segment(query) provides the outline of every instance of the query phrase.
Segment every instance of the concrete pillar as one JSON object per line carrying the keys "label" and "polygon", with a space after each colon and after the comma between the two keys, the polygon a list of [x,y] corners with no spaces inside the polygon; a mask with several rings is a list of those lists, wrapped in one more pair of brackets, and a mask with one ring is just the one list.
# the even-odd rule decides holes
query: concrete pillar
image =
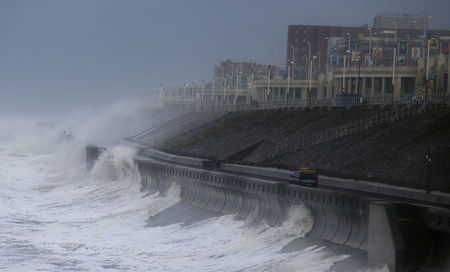
{"label": "concrete pillar", "polygon": [[301,88],[300,89],[301,95],[301,99],[302,101],[306,101],[308,96],[307,95],[308,88],[303,87]]}
{"label": "concrete pillar", "polygon": [[448,57],[447,62],[448,66],[447,73],[448,73],[447,78],[447,94],[446,94],[447,96],[449,92],[450,94],[450,54],[448,54]]}
{"label": "concrete pillar", "polygon": [[398,224],[396,210],[394,205],[390,203],[378,202],[371,202],[369,210],[368,243],[367,250],[368,248],[368,264],[371,266],[378,266],[382,264],[387,264],[391,272],[392,271],[401,271],[404,267],[405,248]]}
{"label": "concrete pillar", "polygon": [[373,97],[375,96],[375,82],[376,78],[374,77],[372,77],[371,80],[371,87],[370,96]]}
{"label": "concrete pillar", "polygon": [[335,95],[337,94],[341,94],[342,90],[342,85],[343,87],[342,83],[342,79],[338,79],[336,85],[337,83],[337,88],[335,90]]}
{"label": "concrete pillar", "polygon": [[402,84],[402,78],[400,77],[396,77],[394,83],[394,90],[393,97],[394,95],[394,100],[400,100],[401,96]]}
{"label": "concrete pillar", "polygon": [[351,94],[352,92],[353,94],[352,89],[352,78],[349,77],[346,84],[347,84],[347,93]]}
{"label": "concrete pillar", "polygon": [[331,81],[327,81],[325,97],[326,98],[328,99],[331,98],[332,88],[333,82]]}
{"label": "concrete pillar", "polygon": [[284,89],[284,103],[285,105],[289,103],[287,102],[289,98],[288,95],[289,91],[286,86]]}
{"label": "concrete pillar", "polygon": [[325,98],[323,97],[324,91],[324,87],[323,80],[321,80],[320,79],[318,88],[317,93],[317,99],[320,99],[318,100]]}
{"label": "concrete pillar", "polygon": [[386,92],[385,94],[386,90],[386,79],[384,76],[381,81],[381,95],[384,100],[386,94]]}
{"label": "concrete pillar", "polygon": [[355,93],[358,94],[358,89],[360,93],[359,92],[360,96],[362,94],[361,87],[360,89],[359,84],[360,78],[356,78],[355,81]]}
{"label": "concrete pillar", "polygon": [[367,79],[365,76],[362,80],[361,92],[362,96],[365,96],[363,97],[367,96]]}

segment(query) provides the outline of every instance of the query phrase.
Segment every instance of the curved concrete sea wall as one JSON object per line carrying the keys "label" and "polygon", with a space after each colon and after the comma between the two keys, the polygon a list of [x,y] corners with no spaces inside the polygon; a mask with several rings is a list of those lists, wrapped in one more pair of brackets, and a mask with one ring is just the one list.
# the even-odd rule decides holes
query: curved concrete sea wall
{"label": "curved concrete sea wall", "polygon": [[[402,271],[426,267],[437,267],[443,271],[448,271],[450,264],[450,212],[447,208],[410,204],[414,201],[390,200],[382,197],[374,198],[360,195],[364,190],[359,191],[354,189],[352,193],[334,191],[333,189],[311,188],[291,185],[286,182],[290,172],[278,169],[264,168],[227,164],[221,162],[173,155],[155,150],[141,150],[135,161],[141,175],[142,189],[151,193],[167,191],[173,183],[181,187],[181,199],[186,204],[222,214],[234,214],[239,218],[266,223],[272,226],[283,223],[286,218],[289,206],[303,205],[309,208],[314,217],[314,226],[307,236],[326,240],[342,245],[367,251],[369,265],[388,264],[391,271]],[[88,146],[86,149],[87,165],[91,167],[97,158],[105,149]],[[336,179],[336,187],[343,183]],[[344,185],[344,190],[350,190]]]}
{"label": "curved concrete sea wall", "polygon": [[[152,192],[167,190],[173,182],[181,186],[181,198],[184,203],[197,207],[224,214],[236,214],[239,218],[251,220],[258,222],[264,222],[272,226],[284,222],[288,207],[303,204],[312,211],[314,218],[314,227],[308,235],[311,237],[324,239],[339,244],[361,249],[367,250],[368,212],[369,204],[367,200],[353,196],[320,189],[303,187],[265,180],[258,178],[249,177],[173,164],[167,161],[160,161],[153,159],[140,157],[136,160],[142,180],[142,189]],[[226,165],[227,170],[232,171],[232,165]],[[177,156],[176,160],[179,164],[182,157]],[[192,165],[186,161],[184,165]],[[238,166],[242,171],[243,166]]]}

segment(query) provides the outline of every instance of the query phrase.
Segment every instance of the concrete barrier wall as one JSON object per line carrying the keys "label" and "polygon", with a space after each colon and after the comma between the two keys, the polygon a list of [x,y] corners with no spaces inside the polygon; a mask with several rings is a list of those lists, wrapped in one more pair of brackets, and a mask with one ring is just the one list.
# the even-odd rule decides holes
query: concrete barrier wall
{"label": "concrete barrier wall", "polygon": [[324,239],[335,243],[365,250],[367,249],[368,211],[368,202],[360,198],[321,189],[303,187],[225,173],[182,166],[167,162],[150,159],[138,158],[136,162],[142,177],[142,189],[152,192],[159,191],[165,192],[174,182],[181,187],[181,199],[186,204],[224,214],[236,214],[239,218],[251,220],[257,222],[264,222],[272,226],[282,223],[286,219],[288,207],[303,204],[312,211],[314,218],[314,225],[312,231],[307,235],[311,237]]}
{"label": "concrete barrier wall", "polygon": [[[284,181],[290,175],[289,171],[228,164],[218,166],[210,161],[196,158],[177,156],[154,150],[147,150],[136,157],[135,161],[141,175],[142,190],[152,193],[157,191],[166,192],[174,182],[181,187],[181,199],[186,204],[224,214],[234,214],[239,218],[266,223],[273,226],[284,222],[289,207],[302,204],[310,209],[314,217],[314,225],[308,236],[327,240],[339,244],[368,251],[369,263],[376,264],[383,263],[388,264],[392,271],[402,271],[406,268],[413,269],[427,265],[449,268],[450,248],[447,243],[450,239],[450,212],[445,208],[436,208],[399,202],[389,203],[349,193],[341,193],[331,190],[303,187],[288,184]],[[86,149],[87,165],[92,167],[98,157],[105,149],[88,145]],[[352,188],[361,182],[352,183],[346,180],[322,178],[323,183],[339,182],[347,189]],[[445,197],[440,196],[438,203],[447,203]],[[362,184],[363,189],[369,185]]]}

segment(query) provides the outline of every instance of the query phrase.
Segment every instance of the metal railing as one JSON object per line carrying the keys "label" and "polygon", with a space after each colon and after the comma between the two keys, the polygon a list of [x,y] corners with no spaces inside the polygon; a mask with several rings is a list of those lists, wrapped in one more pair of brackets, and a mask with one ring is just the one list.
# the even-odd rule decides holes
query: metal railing
{"label": "metal railing", "polygon": [[390,109],[383,112],[379,112],[358,120],[348,122],[342,125],[321,130],[316,132],[299,135],[295,137],[287,137],[282,141],[273,146],[272,150],[267,153],[269,158],[273,158],[282,155],[297,151],[345,137],[354,134],[385,124],[394,122],[407,117],[414,115],[422,114],[426,112],[436,112],[443,109],[450,108],[450,103],[424,103],[422,104],[396,105]]}

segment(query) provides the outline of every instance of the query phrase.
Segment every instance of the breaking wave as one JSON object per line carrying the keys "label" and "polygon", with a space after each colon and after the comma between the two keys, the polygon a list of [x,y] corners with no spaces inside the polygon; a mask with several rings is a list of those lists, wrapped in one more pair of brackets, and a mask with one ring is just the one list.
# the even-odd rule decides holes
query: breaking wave
{"label": "breaking wave", "polygon": [[[17,122],[14,126],[0,132],[0,204],[2,211],[0,218],[0,271],[103,271],[108,270],[141,271],[301,271],[309,272],[334,271],[385,272],[387,268],[372,270],[365,265],[365,259],[356,253],[332,249],[330,245],[310,240],[304,236],[312,229],[314,217],[304,205],[290,208],[285,222],[277,227],[235,219],[235,215],[221,215],[184,205],[180,200],[181,188],[174,183],[167,191],[150,194],[140,191],[140,175],[133,161],[136,152],[134,148],[124,145],[113,146],[101,155],[90,172],[86,172],[83,159],[66,163],[57,163],[71,156],[70,152],[81,145],[66,143],[64,148],[46,149],[43,153],[39,146],[32,146],[26,139],[36,137],[41,131],[34,132],[29,128],[22,128],[27,122]],[[343,269],[337,267],[347,261]],[[77,150],[73,156],[84,150]]]}

